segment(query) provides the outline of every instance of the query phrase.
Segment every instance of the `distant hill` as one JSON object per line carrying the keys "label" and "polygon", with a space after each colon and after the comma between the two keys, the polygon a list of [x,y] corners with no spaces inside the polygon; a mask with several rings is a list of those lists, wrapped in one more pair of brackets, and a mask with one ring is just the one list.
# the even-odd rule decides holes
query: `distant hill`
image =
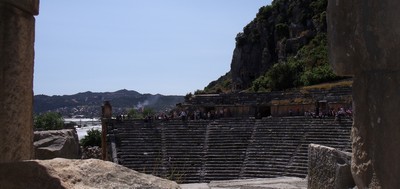
{"label": "distant hill", "polygon": [[114,115],[126,113],[128,109],[146,107],[159,111],[165,111],[174,108],[176,104],[184,101],[184,96],[166,96],[158,94],[154,95],[150,94],[141,94],[135,91],[126,89],[113,92],[84,92],[71,95],[61,95],[63,96],[55,95],[56,96],[38,95],[34,95],[34,110],[35,114],[39,114],[50,111],[60,112],[64,117],[71,117],[81,115],[85,117],[99,117],[101,113],[101,107],[104,101],[110,101]]}

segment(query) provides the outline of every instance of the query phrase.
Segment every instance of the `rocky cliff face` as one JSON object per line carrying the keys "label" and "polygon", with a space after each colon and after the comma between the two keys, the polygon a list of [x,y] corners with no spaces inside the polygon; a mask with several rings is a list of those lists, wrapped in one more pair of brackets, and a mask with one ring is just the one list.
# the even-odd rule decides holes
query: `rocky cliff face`
{"label": "rocky cliff face", "polygon": [[326,23],[325,18],[326,12],[327,0],[273,0],[272,5],[261,7],[255,19],[246,26],[243,31],[236,36],[236,47],[234,50],[231,66],[232,86],[232,90],[241,90],[249,88],[254,80],[263,74],[276,63],[283,62],[290,56],[295,56],[300,49],[307,44],[316,36],[320,33],[326,33]]}

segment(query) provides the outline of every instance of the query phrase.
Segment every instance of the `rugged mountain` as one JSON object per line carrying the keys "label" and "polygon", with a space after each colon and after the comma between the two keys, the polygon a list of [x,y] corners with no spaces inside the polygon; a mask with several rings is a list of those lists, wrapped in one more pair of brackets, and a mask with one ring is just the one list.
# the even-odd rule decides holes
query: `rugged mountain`
{"label": "rugged mountain", "polygon": [[39,114],[44,112],[53,111],[59,112],[64,116],[71,116],[82,115],[86,117],[99,117],[101,113],[101,107],[104,101],[110,101],[113,108],[113,112],[116,114],[126,113],[127,109],[146,107],[151,108],[157,111],[163,111],[174,108],[176,104],[182,102],[185,98],[182,96],[166,96],[158,94],[154,95],[150,94],[141,94],[135,91],[125,90],[126,89],[113,92],[85,92],[72,95],[55,96],[39,95],[34,95],[34,113]]}
{"label": "rugged mountain", "polygon": [[261,7],[255,18],[236,36],[236,46],[233,52],[230,72],[220,78],[216,81],[211,82],[205,89],[204,92],[232,91],[251,90],[256,92],[261,89],[268,90],[283,89],[293,87],[315,84],[338,79],[333,73],[328,64],[327,59],[326,20],[326,12],[327,0],[274,0],[271,5]]}

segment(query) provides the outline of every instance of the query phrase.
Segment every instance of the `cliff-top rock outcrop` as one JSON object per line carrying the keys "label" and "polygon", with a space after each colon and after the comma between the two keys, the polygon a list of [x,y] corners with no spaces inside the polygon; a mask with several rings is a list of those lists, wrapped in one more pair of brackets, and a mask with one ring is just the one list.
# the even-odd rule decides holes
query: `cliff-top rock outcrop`
{"label": "cliff-top rock outcrop", "polygon": [[230,72],[216,81],[212,82],[206,87],[204,92],[210,93],[217,92],[225,92],[246,90],[250,89],[255,92],[265,90],[280,90],[300,86],[316,84],[337,79],[333,73],[327,62],[326,13],[327,0],[274,0],[271,5],[261,7],[254,20],[249,23],[236,37],[236,46],[233,52]]}

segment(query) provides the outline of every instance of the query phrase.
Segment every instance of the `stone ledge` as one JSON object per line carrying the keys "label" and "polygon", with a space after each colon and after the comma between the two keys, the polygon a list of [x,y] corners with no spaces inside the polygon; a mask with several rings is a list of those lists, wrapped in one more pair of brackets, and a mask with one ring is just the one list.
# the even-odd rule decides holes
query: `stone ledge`
{"label": "stone ledge", "polygon": [[0,0],[0,4],[5,3],[10,4],[22,10],[30,13],[33,15],[38,15],[39,13],[39,1],[41,0]]}

